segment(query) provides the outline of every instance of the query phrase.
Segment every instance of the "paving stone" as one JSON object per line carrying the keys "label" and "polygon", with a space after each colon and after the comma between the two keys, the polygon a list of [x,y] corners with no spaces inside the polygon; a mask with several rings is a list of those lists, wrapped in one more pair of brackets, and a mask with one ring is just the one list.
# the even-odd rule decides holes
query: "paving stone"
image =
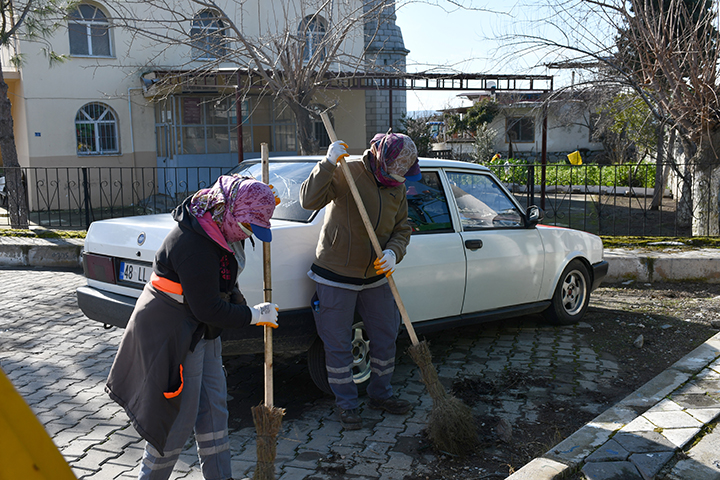
{"label": "paving stone", "polygon": [[582,468],[582,473],[586,476],[587,480],[643,480],[643,478],[634,464],[628,461],[620,462],[595,462],[587,464]]}
{"label": "paving stone", "polygon": [[630,452],[629,452],[614,440],[609,440],[589,456],[587,457],[586,462],[626,461],[630,455]]}
{"label": "paving stone", "polygon": [[626,425],[622,427],[620,431],[625,432],[641,432],[654,431],[659,427],[643,416],[639,416]]}
{"label": "paving stone", "polygon": [[650,410],[642,415],[654,424],[661,428],[693,428],[702,426],[702,422],[701,422],[689,414],[683,411],[656,411]]}
{"label": "paving stone", "polygon": [[[25,285],[39,284],[22,297],[0,296],[0,307],[7,318],[19,319],[8,332],[14,346],[22,345],[23,353],[0,351],[0,365],[13,370],[9,377],[17,380],[56,442],[64,443],[62,452],[83,477],[101,480],[112,478],[136,478],[144,443],[131,427],[123,410],[108,398],[103,388],[123,331],[119,329],[104,331],[78,312],[73,289],[85,282],[74,272],[19,272]],[[529,423],[537,418],[537,405],[552,396],[560,401],[572,401],[574,390],[606,388],[619,371],[617,361],[600,357],[582,342],[582,326],[562,328],[526,324],[503,328],[491,323],[488,327],[464,330],[457,338],[445,335],[431,347],[445,387],[458,380],[489,378],[513,369],[556,376],[551,388],[517,389],[495,397],[499,405],[485,405],[482,413],[495,417],[503,415]],[[405,355],[399,355],[394,377],[396,394],[415,405],[407,416],[395,416],[362,408],[366,427],[359,431],[342,431],[331,397],[323,398],[304,411],[301,417],[283,422],[276,459],[277,475],[284,480],[311,477],[318,480],[339,478],[317,468],[318,461],[336,457],[348,467],[346,478],[355,480],[368,479],[400,480],[407,475],[421,476],[427,469],[423,462],[434,462],[437,457],[427,452],[417,458],[398,451],[420,443],[433,402],[420,381],[418,367]],[[696,424],[710,421],[720,413],[720,372],[707,368],[697,376],[693,370],[700,362],[683,362],[680,367],[651,385],[655,392],[649,396],[650,388],[595,418],[589,425],[553,449],[562,462],[543,457],[529,463],[545,472],[561,472],[587,458],[611,458],[609,436],[630,422],[639,428],[638,414],[658,403],[680,385],[686,397],[671,397],[678,407],[668,408],[669,402],[650,410],[654,420],[670,418],[656,412],[681,411]],[[254,427],[246,427],[230,431],[234,478],[252,475],[256,460]],[[202,479],[194,446],[185,449],[171,479]],[[669,445],[680,442],[693,435],[694,429],[661,429]],[[279,366],[278,375],[294,374],[305,366]],[[691,395],[704,393],[698,386],[718,390],[718,399]],[[650,456],[634,455],[640,468],[657,456],[652,451]],[[699,355],[709,362],[718,354],[706,348]],[[522,469],[511,477],[541,480],[542,476],[523,476]],[[591,404],[584,406],[588,412],[597,412],[604,406]],[[0,293],[11,287],[3,283],[0,270]],[[250,398],[252,392],[240,392],[238,398]],[[39,308],[28,314],[28,302]],[[523,393],[522,402],[511,395]]]}
{"label": "paving stone", "polygon": [[675,445],[660,433],[654,432],[636,432],[632,433],[624,432],[619,433],[612,438],[631,453],[642,453],[666,451],[671,451],[675,450]]}
{"label": "paving stone", "polygon": [[705,424],[710,423],[720,416],[720,408],[689,408],[685,410],[685,411],[701,422]]}
{"label": "paving stone", "polygon": [[682,448],[691,441],[700,433],[701,427],[699,426],[694,428],[675,428],[663,429],[661,433],[665,437],[674,445],[678,448]]}
{"label": "paving stone", "polygon": [[629,460],[635,465],[644,479],[653,479],[666,464],[672,459],[674,452],[657,452],[653,453],[635,454],[630,456]]}
{"label": "paving stone", "polygon": [[706,392],[695,386],[694,388],[698,388],[697,393],[693,393],[673,394],[672,399],[679,405],[684,408],[720,408],[720,401],[706,394]]}

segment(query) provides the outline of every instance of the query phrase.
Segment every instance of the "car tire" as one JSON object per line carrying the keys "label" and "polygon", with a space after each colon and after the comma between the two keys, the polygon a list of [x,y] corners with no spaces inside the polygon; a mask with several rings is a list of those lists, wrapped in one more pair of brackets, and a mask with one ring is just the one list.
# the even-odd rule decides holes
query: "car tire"
{"label": "car tire", "polygon": [[548,322],[555,325],[571,325],[577,323],[584,315],[588,307],[590,295],[590,288],[591,284],[588,270],[582,261],[575,259],[570,262],[564,270],[557,285],[551,302],[551,306],[546,310],[543,313]]}
{"label": "car tire", "polygon": [[[369,353],[369,340],[362,322],[357,322],[353,324],[353,336],[352,347],[353,357],[353,377],[358,389],[358,394],[364,396],[371,372]],[[333,395],[328,380],[326,366],[324,345],[319,336],[313,343],[308,351],[307,357],[308,361],[308,367],[311,378],[315,384],[321,391]]]}

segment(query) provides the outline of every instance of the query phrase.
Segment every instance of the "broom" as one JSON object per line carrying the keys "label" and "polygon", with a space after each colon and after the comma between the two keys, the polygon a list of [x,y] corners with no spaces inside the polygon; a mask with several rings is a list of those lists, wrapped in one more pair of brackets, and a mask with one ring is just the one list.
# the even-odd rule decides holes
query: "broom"
{"label": "broom", "polygon": [[[272,328],[265,325],[264,330],[265,360],[264,365],[264,403],[251,408],[253,419],[257,434],[257,462],[253,480],[275,480],[274,462],[276,455],[277,436],[282,424],[282,420],[285,410],[273,406],[272,335]],[[265,302],[272,302],[270,243],[263,242],[263,294]],[[269,184],[269,152],[267,143],[261,143],[262,182]]]}
{"label": "broom", "polygon": [[[446,392],[439,380],[437,372],[432,363],[432,357],[427,341],[419,341],[403,303],[392,275],[388,275],[387,280],[412,343],[408,350],[411,357],[420,368],[421,378],[434,402],[428,424],[428,436],[438,450],[455,455],[466,455],[479,443],[474,419],[471,409],[459,399]],[[354,180],[344,158],[340,158],[340,164],[378,259],[382,257],[382,250]],[[321,117],[331,141],[338,141],[332,125],[327,112],[322,112]]]}

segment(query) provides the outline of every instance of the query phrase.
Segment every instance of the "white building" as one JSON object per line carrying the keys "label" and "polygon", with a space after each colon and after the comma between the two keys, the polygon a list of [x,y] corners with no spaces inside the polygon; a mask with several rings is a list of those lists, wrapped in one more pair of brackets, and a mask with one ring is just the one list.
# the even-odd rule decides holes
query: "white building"
{"label": "white building", "polygon": [[[406,54],[400,30],[395,24],[394,3],[387,0],[352,0],[348,2],[323,2],[307,0],[218,0],[218,5],[231,21],[223,22],[218,14],[191,1],[175,1],[167,12],[154,7],[154,2],[81,1],[64,26],[48,39],[53,50],[68,60],[50,67],[40,44],[21,40],[1,53],[2,67],[13,109],[14,131],[20,166],[24,167],[181,167],[205,165],[228,168],[245,158],[259,157],[261,143],[269,143],[271,155],[295,154],[298,150],[297,127],[288,106],[255,88],[247,88],[247,68],[254,68],[238,46],[239,34],[253,42],[279,33],[304,37],[306,56],[317,49],[321,38],[355,12],[367,12],[381,4],[380,21],[369,27],[366,20],[350,26],[337,54],[337,71],[362,71],[374,64],[400,72],[404,71]],[[331,107],[337,135],[348,143],[353,154],[361,152],[375,133],[387,130],[389,117],[387,92],[369,89],[338,88],[321,90],[313,101],[317,108]],[[140,25],[163,25],[163,35],[175,36],[177,43],[161,43],[151,36],[127,29],[121,17],[136,17]],[[396,123],[405,111],[405,92],[394,92],[392,117]],[[16,53],[22,54],[24,63],[19,69],[12,66],[8,58]],[[155,82],[175,76],[173,87],[158,89]],[[320,122],[315,125],[318,142],[328,144]],[[35,194],[30,188],[31,206]],[[238,109],[242,120],[238,129]],[[238,134],[243,137],[239,149]]]}

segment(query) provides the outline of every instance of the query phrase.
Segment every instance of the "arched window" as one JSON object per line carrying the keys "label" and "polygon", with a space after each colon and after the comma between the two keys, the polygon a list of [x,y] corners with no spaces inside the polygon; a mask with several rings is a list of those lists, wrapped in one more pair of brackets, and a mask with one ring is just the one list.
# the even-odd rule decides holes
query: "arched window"
{"label": "arched window", "polygon": [[105,14],[96,6],[88,4],[81,4],[76,8],[69,12],[69,21],[68,26],[70,45],[70,54],[78,56],[96,56],[109,57],[113,55],[110,37],[110,25]]}
{"label": "arched window", "polygon": [[224,57],[226,53],[225,45],[226,41],[224,34],[225,26],[218,14],[210,10],[204,10],[197,14],[193,20],[190,33],[192,42],[192,58],[196,60],[213,60]]}
{"label": "arched window", "polygon": [[78,155],[91,155],[114,154],[119,153],[119,148],[117,122],[114,112],[107,106],[101,103],[94,102],[85,105],[78,111],[75,119],[77,150]]}
{"label": "arched window", "polygon": [[315,55],[319,53],[323,59],[326,52],[322,44],[326,31],[325,20],[321,17],[317,15],[312,16],[307,16],[301,23],[299,27],[299,35],[305,39],[305,45],[303,51],[303,60],[308,61]]}

